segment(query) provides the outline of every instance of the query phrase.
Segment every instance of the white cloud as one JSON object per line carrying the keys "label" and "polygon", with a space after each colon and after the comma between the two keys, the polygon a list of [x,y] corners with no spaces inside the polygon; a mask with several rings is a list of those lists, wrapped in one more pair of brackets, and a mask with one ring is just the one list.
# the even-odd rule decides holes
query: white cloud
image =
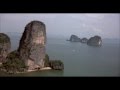
{"label": "white cloud", "polygon": [[101,19],[105,17],[105,14],[83,14],[86,15],[88,17],[94,18]]}

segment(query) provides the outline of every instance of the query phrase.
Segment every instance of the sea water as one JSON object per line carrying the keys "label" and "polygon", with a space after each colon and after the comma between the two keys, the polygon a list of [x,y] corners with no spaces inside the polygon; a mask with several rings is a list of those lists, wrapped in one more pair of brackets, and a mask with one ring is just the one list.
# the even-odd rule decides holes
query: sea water
{"label": "sea water", "polygon": [[[102,46],[100,47],[95,47],[89,46],[86,44],[85,44],[78,42],[72,42],[66,41],[66,38],[61,38],[55,37],[53,38],[47,38],[46,51],[46,52],[49,56],[51,60],[62,60],[64,64],[64,69],[63,71],[49,70],[33,72],[17,74],[13,75],[8,75],[1,72],[0,71],[0,76],[37,76],[120,76],[120,40],[112,39],[103,39],[102,42]],[[14,50],[18,48],[20,37],[18,36],[10,36],[12,44],[12,49],[10,50]]]}

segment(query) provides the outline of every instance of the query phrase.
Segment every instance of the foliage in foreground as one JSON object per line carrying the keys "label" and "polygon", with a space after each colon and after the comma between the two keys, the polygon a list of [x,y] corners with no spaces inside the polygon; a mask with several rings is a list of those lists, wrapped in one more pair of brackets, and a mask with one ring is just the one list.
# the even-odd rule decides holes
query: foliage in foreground
{"label": "foliage in foreground", "polygon": [[55,70],[63,70],[64,69],[64,65],[62,61],[60,60],[50,60],[49,63],[50,67]]}
{"label": "foliage in foreground", "polygon": [[2,64],[2,67],[8,72],[18,72],[16,71],[20,72],[24,71],[24,70],[26,67],[24,61],[20,59],[18,54],[17,51],[15,51],[11,52],[9,55],[8,53],[7,60],[7,61]]}

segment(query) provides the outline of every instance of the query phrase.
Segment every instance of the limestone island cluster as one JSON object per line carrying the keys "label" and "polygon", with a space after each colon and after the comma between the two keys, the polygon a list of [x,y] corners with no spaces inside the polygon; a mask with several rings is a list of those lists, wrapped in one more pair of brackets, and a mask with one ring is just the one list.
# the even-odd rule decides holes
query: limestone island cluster
{"label": "limestone island cluster", "polygon": [[78,42],[85,43],[90,46],[102,46],[102,41],[101,37],[97,35],[88,39],[86,38],[81,38],[81,40],[78,36],[74,35],[71,35],[70,39],[66,41],[74,42]]}
{"label": "limestone island cluster", "polygon": [[17,73],[21,73],[34,71],[50,69],[58,70],[62,70],[64,69],[64,65],[62,61],[60,60],[49,60],[49,57],[47,53],[46,55],[46,47],[45,49],[47,39],[46,36],[46,27],[44,23],[40,21],[31,21],[31,22],[27,24],[24,31],[22,36],[20,40],[18,49],[14,51],[10,51],[11,46],[11,42],[9,37],[5,34],[4,33],[0,33],[0,70],[5,72],[8,73],[14,74]]}

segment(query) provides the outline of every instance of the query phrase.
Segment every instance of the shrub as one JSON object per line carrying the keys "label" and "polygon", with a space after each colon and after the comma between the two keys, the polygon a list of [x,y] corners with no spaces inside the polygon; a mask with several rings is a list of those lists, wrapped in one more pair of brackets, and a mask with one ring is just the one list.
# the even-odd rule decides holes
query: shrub
{"label": "shrub", "polygon": [[53,60],[49,61],[49,64],[52,69],[59,70],[63,70],[64,69],[64,65],[62,61],[60,60]]}
{"label": "shrub", "polygon": [[3,67],[8,71],[13,71],[14,72],[23,70],[20,68],[26,68],[24,61],[20,59],[17,51],[14,51],[12,52],[9,54],[8,53],[7,60],[7,61],[3,63],[2,67]]}
{"label": "shrub", "polygon": [[45,61],[44,65],[45,67],[49,67],[49,57],[47,53],[45,56],[44,62]]}

